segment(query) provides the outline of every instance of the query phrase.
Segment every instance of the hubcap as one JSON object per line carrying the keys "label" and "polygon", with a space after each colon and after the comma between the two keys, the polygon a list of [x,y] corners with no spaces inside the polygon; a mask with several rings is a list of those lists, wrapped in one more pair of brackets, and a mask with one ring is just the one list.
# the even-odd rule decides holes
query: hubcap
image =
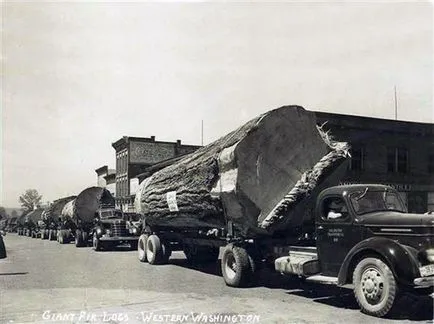
{"label": "hubcap", "polygon": [[362,291],[368,302],[376,304],[380,301],[383,294],[384,282],[384,278],[382,273],[379,269],[373,268],[367,268],[363,273],[361,279],[361,283]]}

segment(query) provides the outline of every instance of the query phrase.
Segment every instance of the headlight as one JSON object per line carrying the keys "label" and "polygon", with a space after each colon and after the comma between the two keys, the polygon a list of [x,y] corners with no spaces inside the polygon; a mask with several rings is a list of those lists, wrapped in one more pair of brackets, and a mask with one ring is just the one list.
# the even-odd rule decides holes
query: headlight
{"label": "headlight", "polygon": [[111,230],[107,229],[105,233],[108,237],[109,236],[111,235]]}
{"label": "headlight", "polygon": [[135,227],[133,227],[131,231],[132,233],[132,234],[136,235],[138,233],[138,229]]}
{"label": "headlight", "polygon": [[98,237],[102,236],[103,232],[103,231],[99,226],[96,230],[96,233]]}
{"label": "headlight", "polygon": [[434,248],[430,248],[432,249],[427,249],[426,252],[426,256],[428,261],[432,263],[434,263]]}

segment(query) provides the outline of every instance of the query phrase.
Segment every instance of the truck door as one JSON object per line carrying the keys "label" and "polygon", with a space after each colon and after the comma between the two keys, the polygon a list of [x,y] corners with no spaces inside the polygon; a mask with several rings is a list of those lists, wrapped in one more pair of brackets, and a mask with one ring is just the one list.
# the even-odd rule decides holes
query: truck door
{"label": "truck door", "polygon": [[341,265],[347,254],[354,245],[361,240],[361,233],[360,226],[354,223],[354,219],[344,199],[338,195],[325,196],[317,206],[316,215],[316,224],[317,246],[318,256],[321,268],[322,274],[329,276],[337,276]]}

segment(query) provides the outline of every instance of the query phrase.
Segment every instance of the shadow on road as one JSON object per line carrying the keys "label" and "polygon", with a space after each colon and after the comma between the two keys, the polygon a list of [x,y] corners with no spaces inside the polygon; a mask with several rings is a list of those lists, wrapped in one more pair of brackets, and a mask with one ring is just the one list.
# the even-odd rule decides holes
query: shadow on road
{"label": "shadow on road", "polygon": [[[271,289],[279,289],[286,290],[286,294],[307,298],[312,300],[318,303],[342,309],[350,309],[355,310],[360,309],[354,296],[352,289],[330,285],[317,284],[304,281],[298,278],[284,276],[270,269],[265,269],[258,270],[254,286],[252,287],[265,287]],[[404,294],[397,302],[393,310],[387,317],[388,319],[397,320],[424,321],[432,321],[434,309],[433,304],[433,298],[429,296],[419,296],[408,294]],[[220,264],[220,259],[218,263],[206,264],[191,264],[185,259],[170,259],[169,264],[186,268],[217,276],[222,276]]]}
{"label": "shadow on road", "polygon": [[13,273],[0,273],[0,276],[4,276],[17,275],[26,275],[29,273],[27,272],[17,272]]}
{"label": "shadow on road", "polygon": [[185,259],[171,259],[169,260],[169,264],[202,272],[208,274],[218,276],[222,276],[220,264],[220,259],[218,262],[208,263],[207,264],[193,263],[189,262],[188,260],[184,258]]}

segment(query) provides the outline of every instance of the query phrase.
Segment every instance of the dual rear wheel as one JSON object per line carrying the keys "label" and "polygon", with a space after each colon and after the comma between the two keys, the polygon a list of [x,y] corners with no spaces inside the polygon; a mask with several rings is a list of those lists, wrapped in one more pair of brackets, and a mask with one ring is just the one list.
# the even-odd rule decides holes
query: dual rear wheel
{"label": "dual rear wheel", "polygon": [[170,247],[170,243],[160,240],[159,236],[155,235],[142,234],[139,238],[137,245],[138,257],[141,262],[148,262],[151,264],[162,264],[167,263],[170,257],[172,252]]}

